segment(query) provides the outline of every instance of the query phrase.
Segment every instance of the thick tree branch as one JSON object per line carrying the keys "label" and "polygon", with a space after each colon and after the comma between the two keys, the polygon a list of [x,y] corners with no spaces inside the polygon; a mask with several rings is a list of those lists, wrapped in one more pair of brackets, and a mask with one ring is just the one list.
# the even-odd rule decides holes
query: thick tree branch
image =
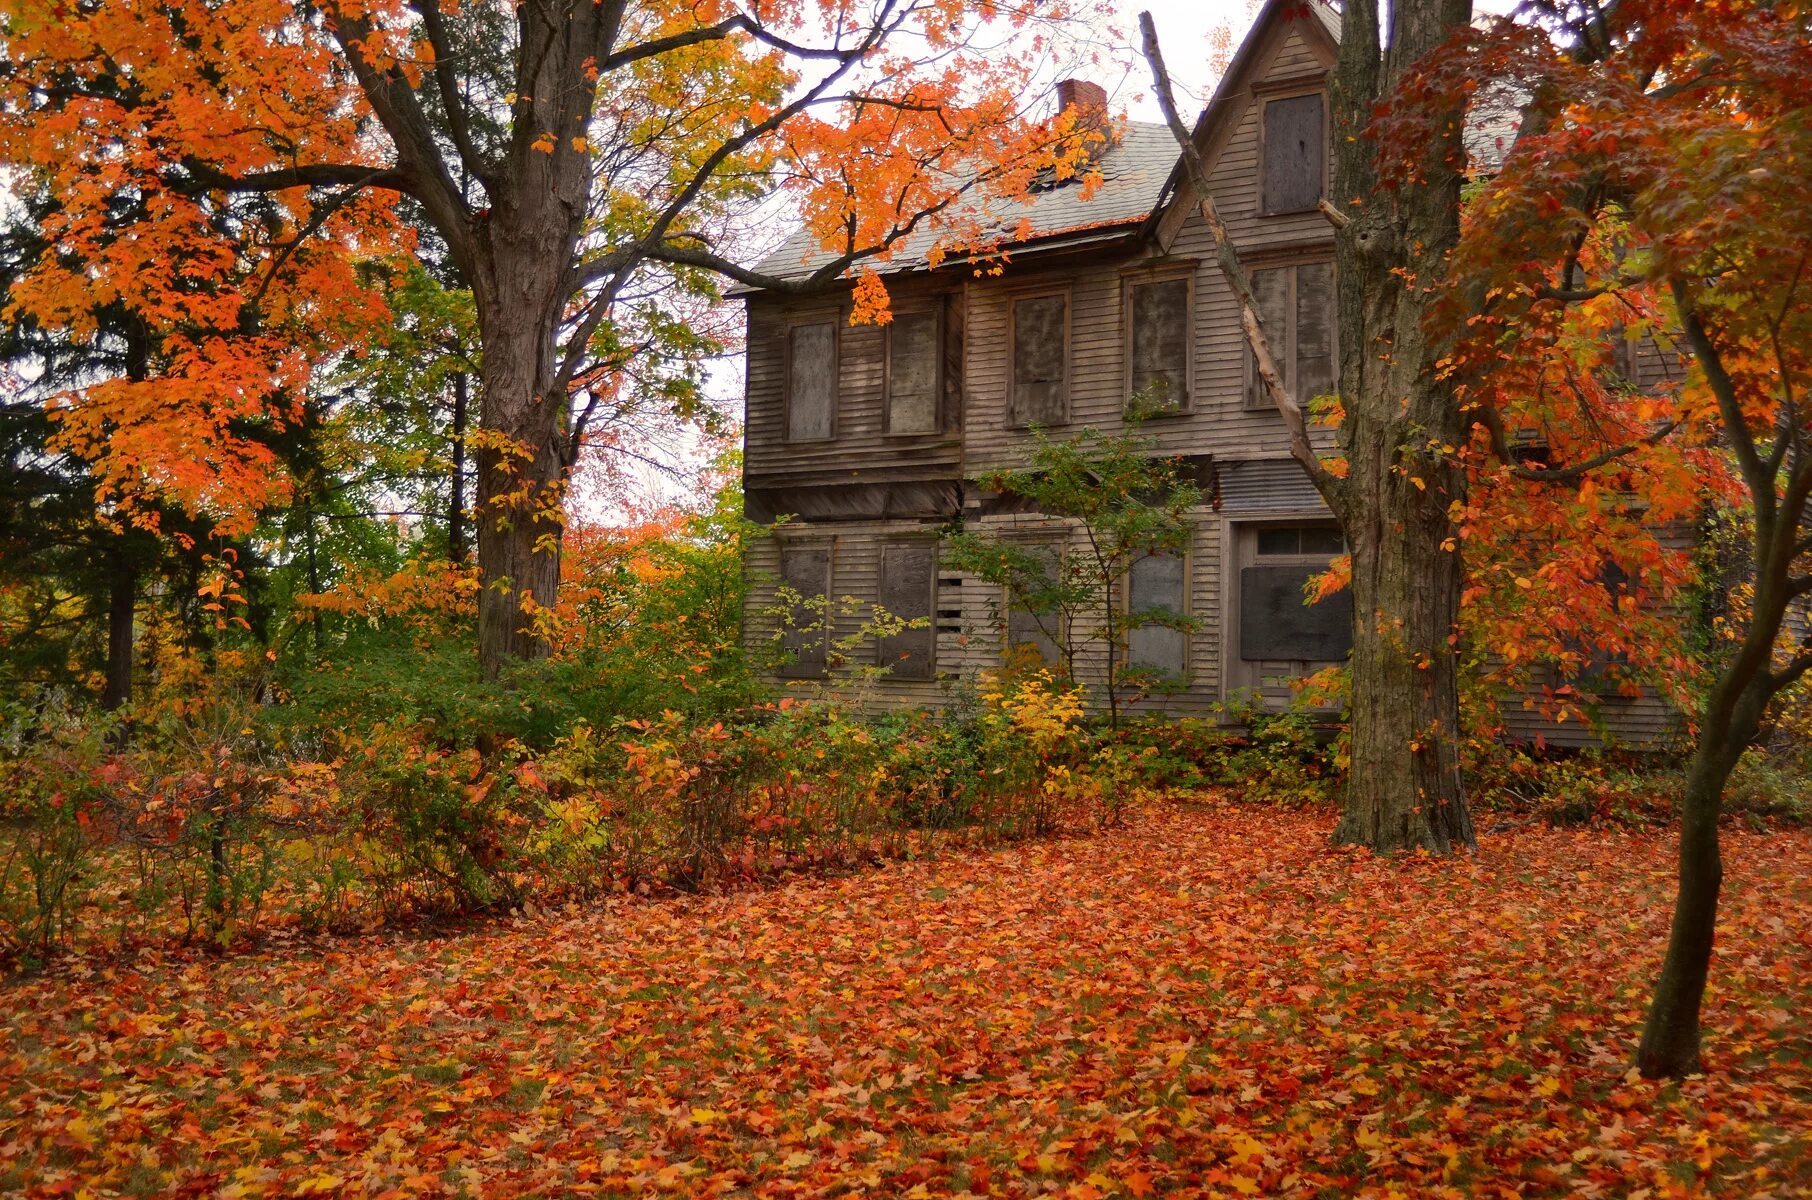
{"label": "thick tree branch", "polygon": [[460,94],[453,64],[453,54],[437,0],[410,0],[422,20],[435,59],[434,72],[443,108],[446,113],[449,133],[467,173],[485,185],[489,174],[489,165],[479,153],[472,139],[464,103]]}
{"label": "thick tree branch", "polygon": [[[1257,374],[1285,424],[1293,455],[1331,506],[1339,512],[1343,486],[1321,460],[1310,439],[1305,411],[1297,397],[1286,387],[1264,331],[1250,277],[1217,210],[1205,163],[1176,107],[1171,84],[1150,12],[1139,14],[1143,54],[1152,72],[1155,95],[1181,152],[1189,182],[1197,194],[1199,209],[1214,241],[1218,268],[1240,306],[1242,328],[1256,363]],[[1342,222],[1347,218],[1333,210]]]}
{"label": "thick tree branch", "polygon": [[1679,278],[1671,278],[1670,283],[1686,338],[1705,373],[1722,416],[1725,429],[1745,479],[1758,507],[1758,517],[1772,521],[1775,505],[1775,472],[1764,464],[1750,430],[1734,383],[1723,363],[1722,357],[1698,316],[1685,285]]}
{"label": "thick tree branch", "polygon": [[1491,442],[1493,453],[1513,477],[1546,484],[1573,483],[1593,471],[1663,440],[1680,427],[1678,419],[1666,421],[1640,439],[1610,447],[1581,461],[1563,466],[1535,468],[1516,462],[1501,415],[1492,405],[1481,405],[1475,421],[1486,430]]}
{"label": "thick tree branch", "polygon": [[[738,31],[763,44],[793,57],[813,60],[840,61],[848,51],[837,47],[814,47],[801,44],[779,36],[746,14],[738,13],[711,26],[697,28],[635,45],[613,53],[604,58],[601,67],[607,71],[692,46],[723,39]],[[872,23],[877,27],[886,24],[897,5],[897,0],[888,0]]]}
{"label": "thick tree branch", "polygon": [[477,258],[467,221],[468,213],[464,198],[449,172],[432,129],[409,86],[398,70],[379,71],[365,58],[362,47],[373,31],[368,20],[345,16],[331,0],[326,0],[320,12],[373,110],[397,150],[399,167],[411,184],[409,194],[419,201],[446,243],[457,264],[469,279],[477,276]]}
{"label": "thick tree branch", "polygon": [[177,180],[170,183],[176,190],[186,192],[219,191],[241,193],[265,193],[303,187],[330,187],[377,188],[413,195],[413,180],[402,169],[356,164],[314,164],[254,172],[239,176],[231,175],[206,162],[190,158],[183,161],[182,169],[189,177],[189,181]]}

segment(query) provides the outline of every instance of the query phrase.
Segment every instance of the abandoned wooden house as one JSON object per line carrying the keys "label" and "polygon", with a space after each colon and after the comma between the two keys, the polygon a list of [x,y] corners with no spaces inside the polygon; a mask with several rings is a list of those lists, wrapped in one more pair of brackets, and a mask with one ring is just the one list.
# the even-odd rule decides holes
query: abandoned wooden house
{"label": "abandoned wooden house", "polygon": [[[1039,620],[998,589],[939,565],[939,531],[957,518],[1061,555],[1078,531],[1037,512],[1018,511],[975,486],[981,472],[1020,465],[1035,424],[1053,432],[1123,430],[1129,400],[1160,379],[1171,403],[1141,427],[1161,455],[1182,457],[1205,487],[1187,552],[1137,564],[1121,598],[1130,613],[1159,609],[1188,615],[1194,627],[1129,637],[1123,648],[1139,665],[1176,682],[1144,703],[1171,714],[1207,714],[1238,694],[1275,706],[1289,702],[1292,680],[1344,658],[1351,643],[1350,602],[1303,603],[1303,583],[1343,550],[1333,517],[1290,454],[1282,421],[1258,386],[1235,309],[1167,127],[1123,122],[1098,153],[1099,188],[1085,201],[1080,186],[1054,186],[1033,193],[1002,227],[1020,229],[1001,274],[981,274],[958,262],[932,269],[909,249],[886,264],[892,323],[852,326],[848,285],[805,296],[747,289],[745,491],[747,515],[777,528],[748,551],[745,638],[752,646],[784,641],[790,654],[781,676],[800,691],[838,685],[836,645],[856,640],[869,604],[926,625],[857,646],[848,663],[889,668],[863,687],[867,704],[934,707],[947,702],[953,679],[974,678],[1023,642],[1050,649]],[[1249,267],[1289,385],[1306,397],[1333,391],[1337,370],[1332,228],[1316,208],[1329,183],[1327,80],[1336,55],[1340,18],[1323,4],[1274,1],[1265,5],[1196,126],[1219,210]],[[1659,700],[1623,699],[1612,719],[1631,740],[1657,737],[1673,719]],[[789,631],[776,597],[783,588],[804,597],[852,598],[829,623],[801,620]],[[765,274],[802,279],[822,257],[802,232],[758,265]],[[1103,89],[1076,81],[1059,86],[1059,104],[1106,107]],[[1559,729],[1528,711],[1520,732],[1573,741],[1579,727]],[[1083,657],[1077,671],[1087,682],[1101,665]]]}

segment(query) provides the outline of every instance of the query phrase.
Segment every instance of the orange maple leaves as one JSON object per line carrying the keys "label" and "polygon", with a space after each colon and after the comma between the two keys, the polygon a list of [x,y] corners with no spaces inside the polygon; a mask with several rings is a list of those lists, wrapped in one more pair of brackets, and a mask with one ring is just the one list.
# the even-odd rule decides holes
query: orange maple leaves
{"label": "orange maple leaves", "polygon": [[1803,834],[1731,833],[1731,911],[1722,939],[1718,1012],[1731,1048],[1709,1076],[1666,1088],[1629,1078],[1625,1046],[1662,928],[1667,839],[1647,832],[1524,829],[1494,838],[1477,859],[1397,862],[1325,849],[1325,818],[1256,807],[1159,809],[1112,834],[921,862],[773,891],[547,913],[446,936],[349,939],[228,958],[178,956],[16,986],[0,1005],[0,1187],[49,1194],[73,1184],[271,1193],[803,1195],[832,1189],[904,1196],[1318,1196],[1787,1195],[1812,1164],[1807,1068],[1788,1013],[1812,959],[1796,931],[1812,920],[1812,845]]}

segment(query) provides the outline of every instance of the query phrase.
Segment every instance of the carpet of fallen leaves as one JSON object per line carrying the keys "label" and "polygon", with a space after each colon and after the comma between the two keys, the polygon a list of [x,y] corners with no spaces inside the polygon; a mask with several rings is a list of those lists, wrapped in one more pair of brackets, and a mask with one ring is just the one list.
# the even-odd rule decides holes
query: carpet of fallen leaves
{"label": "carpet of fallen leaves", "polygon": [[1245,807],[1160,807],[1107,834],[915,862],[758,892],[525,915],[461,931],[274,946],[231,958],[168,956],[79,964],[0,992],[0,1190],[37,1194],[921,1195],[1615,1196],[1812,1194],[1812,836],[1730,833],[1724,923],[1708,1017],[1710,1073],[1674,1086],[1639,1081],[1626,1067],[1671,897],[1671,836],[1659,833],[1524,828],[1489,838],[1474,859],[1386,861],[1326,848],[1326,817]]}

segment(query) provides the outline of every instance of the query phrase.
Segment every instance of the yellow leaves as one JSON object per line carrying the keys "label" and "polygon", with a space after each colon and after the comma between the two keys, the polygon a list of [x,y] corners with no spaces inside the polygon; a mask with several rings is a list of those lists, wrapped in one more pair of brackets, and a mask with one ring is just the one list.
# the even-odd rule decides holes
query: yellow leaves
{"label": "yellow leaves", "polygon": [[556,144],[554,136],[550,133],[541,133],[530,144],[530,148],[535,151],[546,154],[552,154]]}

